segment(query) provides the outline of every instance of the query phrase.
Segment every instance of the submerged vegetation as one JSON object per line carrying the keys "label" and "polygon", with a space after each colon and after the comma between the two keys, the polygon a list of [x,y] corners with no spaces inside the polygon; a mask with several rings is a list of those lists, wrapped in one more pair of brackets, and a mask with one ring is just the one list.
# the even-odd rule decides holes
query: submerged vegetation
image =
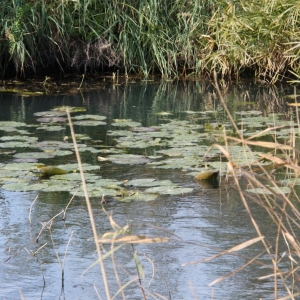
{"label": "submerged vegetation", "polygon": [[299,0],[250,1],[201,0],[193,1],[145,0],[139,1],[129,0],[121,1],[117,0],[107,1],[85,0],[78,1],[12,0],[5,0],[1,2],[0,57],[0,70],[2,77],[14,74],[22,77],[34,73],[43,73],[48,75],[53,68],[62,73],[89,72],[108,70],[119,70],[127,74],[135,73],[147,78],[148,74],[159,73],[166,78],[182,75],[210,76],[215,69],[223,77],[238,77],[243,75],[272,83],[290,76],[300,74],[299,55],[300,43],[299,39],[300,11]]}

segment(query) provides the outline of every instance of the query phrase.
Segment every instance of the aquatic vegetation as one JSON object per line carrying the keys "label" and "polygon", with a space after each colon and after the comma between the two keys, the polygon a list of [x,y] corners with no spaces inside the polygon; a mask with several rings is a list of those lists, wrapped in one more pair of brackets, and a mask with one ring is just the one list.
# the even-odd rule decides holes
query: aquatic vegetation
{"label": "aquatic vegetation", "polygon": [[[187,111],[185,107],[180,113],[175,113],[168,118],[160,118],[154,113],[156,126],[132,126],[133,119],[124,119],[106,120],[107,127],[98,124],[87,130],[84,126],[75,126],[76,130],[85,133],[70,137],[68,124],[60,124],[65,132],[50,133],[46,132],[40,133],[39,127],[31,127],[29,136],[14,132],[0,139],[0,145],[12,142],[23,143],[24,147],[12,147],[17,153],[11,153],[11,148],[3,148],[10,156],[0,165],[1,187],[6,191],[33,192],[40,195],[61,195],[55,192],[68,192],[81,205],[83,196],[104,207],[121,207],[125,210],[137,205],[142,209],[148,206],[155,216],[159,202],[176,208],[175,214],[182,212],[177,208],[184,208],[186,197],[190,196],[201,209],[205,206],[206,198],[200,198],[204,194],[216,195],[230,189],[226,200],[228,205],[235,205],[240,199],[232,199],[229,194],[233,187],[240,192],[240,197],[258,235],[227,250],[221,250],[211,257],[205,258],[200,255],[199,259],[185,264],[195,264],[233,253],[258,242],[262,243],[264,252],[250,251],[245,266],[252,262],[265,262],[269,257],[272,264],[262,265],[270,272],[273,279],[278,269],[285,277],[281,280],[292,285],[293,276],[289,273],[297,270],[298,258],[295,254],[299,249],[297,242],[298,230],[297,189],[299,184],[298,175],[300,171],[297,161],[296,138],[297,126],[282,114],[262,115],[255,111],[243,112],[234,116],[236,129],[226,118],[221,118],[217,110],[199,111]],[[106,213],[113,231],[93,235],[93,239],[98,246],[104,247],[103,243],[109,243],[111,247],[99,252],[104,260],[111,255],[118,256],[118,250],[125,245],[167,242],[169,238],[149,236],[149,226],[142,225],[148,235],[138,235],[133,233],[138,225],[134,222],[121,226],[114,221],[111,213]],[[90,121],[102,122],[102,116],[79,114],[72,117],[74,122]],[[266,210],[271,219],[256,222],[254,213],[258,205],[261,210]],[[40,177],[36,171],[36,163],[19,163],[21,159],[38,161],[47,164],[39,168],[46,176]],[[216,284],[244,268],[240,267],[222,276],[210,284]],[[138,275],[143,269],[138,258],[139,253],[133,248],[134,263],[139,266]],[[217,217],[225,214],[224,203],[217,203]],[[49,222],[43,223],[41,231],[52,226],[52,218]],[[195,115],[208,116],[204,121],[190,117]],[[275,238],[265,238],[273,228],[275,231]],[[174,235],[172,244],[185,242]],[[75,153],[79,154],[84,163],[75,161]],[[259,228],[260,223],[266,221],[270,226]],[[68,204],[61,214],[64,221]],[[58,125],[48,123],[48,129]],[[171,233],[163,229],[163,236]],[[39,139],[32,137],[36,132]],[[219,201],[213,197],[211,202]],[[120,123],[120,127],[111,125]],[[77,209],[77,203],[72,208]],[[241,238],[247,238],[247,234]]]}
{"label": "aquatic vegetation", "polygon": [[[45,6],[43,1],[18,2],[4,1],[0,14],[4,25],[0,32],[3,39],[0,50],[1,73],[7,75],[10,69],[14,69],[17,75],[24,75],[31,71],[57,69],[61,72],[83,72],[101,70],[112,67],[119,68],[126,74],[137,73],[146,78],[154,71],[158,72],[165,78],[169,79],[176,76],[211,75],[215,69],[222,77],[237,77],[243,74],[254,76],[263,82],[272,84],[286,76],[299,74],[299,43],[297,39],[297,33],[299,26],[299,6],[296,1],[285,0],[268,2],[252,1],[248,3],[239,0],[232,2],[211,0],[206,2],[192,1],[163,1],[160,6],[154,1],[135,2],[126,0],[100,3],[86,0],[76,3],[55,0]],[[23,91],[23,96],[40,95],[43,91]],[[52,88],[51,80],[47,76],[40,86]],[[116,85],[121,83],[115,74],[112,78]],[[82,88],[83,76],[76,90]],[[9,88],[6,92],[14,92],[15,88]]]}

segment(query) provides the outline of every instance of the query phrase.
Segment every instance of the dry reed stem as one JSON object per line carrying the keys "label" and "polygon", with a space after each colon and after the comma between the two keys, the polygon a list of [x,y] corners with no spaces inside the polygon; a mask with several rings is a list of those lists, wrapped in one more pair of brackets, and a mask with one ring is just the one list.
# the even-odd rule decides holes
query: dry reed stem
{"label": "dry reed stem", "polygon": [[64,214],[64,210],[62,211],[61,212],[57,214],[48,221],[47,222],[43,222],[42,224],[42,228],[36,238],[36,240],[37,242],[39,238],[43,231],[47,226],[49,224],[50,224],[50,228],[51,228],[53,221],[55,218],[62,214]]}
{"label": "dry reed stem", "polygon": [[35,252],[32,253],[32,256],[34,256],[42,249],[48,244],[46,243],[44,244],[38,248]]}
{"label": "dry reed stem", "polygon": [[258,255],[251,259],[246,263],[242,266],[235,270],[223,276],[218,278],[210,283],[209,286],[213,286],[213,285],[218,283],[236,274],[254,262],[262,256],[265,252],[266,251],[259,253]]}
{"label": "dry reed stem", "polygon": [[107,299],[110,300],[111,298],[110,292],[107,279],[105,268],[103,261],[99,243],[97,241],[98,234],[97,233],[95,222],[92,209],[87,190],[83,171],[80,154],[79,153],[74,131],[73,127],[69,110],[67,108],[66,113],[67,111],[68,120],[71,132],[72,139],[75,151],[78,164],[80,172],[82,182],[82,186],[84,193],[87,206],[90,220],[94,238],[97,252],[100,266],[102,274],[102,277],[105,289]]}
{"label": "dry reed stem", "polygon": [[216,258],[220,257],[224,255],[230,254],[230,253],[238,251],[250,246],[251,245],[264,239],[264,236],[260,236],[249,240],[233,247],[220,253],[216,255],[199,260],[190,262],[183,264],[183,266],[200,263],[207,262]]}
{"label": "dry reed stem", "polygon": [[33,205],[38,198],[38,194],[30,206],[29,215],[29,220],[30,226],[32,222],[31,217],[31,213]]}
{"label": "dry reed stem", "polygon": [[[278,276],[280,277],[288,293],[291,295],[291,292],[289,288],[284,279],[283,273],[279,269],[277,258],[278,254],[278,242],[275,251],[275,256],[271,253],[270,249],[262,235],[261,231],[258,225],[253,216],[250,208],[248,204],[243,191],[239,184],[239,181],[233,168],[234,164],[231,162],[229,153],[221,146],[217,146],[227,158],[229,161],[227,165],[228,171],[233,177],[235,183],[240,195],[242,201],[251,220],[254,227],[268,254],[273,265],[274,273],[274,297],[276,300],[278,293]],[[235,130],[239,133],[240,137],[239,139],[230,137],[227,138],[241,143],[246,146],[250,145],[261,146],[267,148],[280,148],[283,150],[293,150],[293,147],[288,145],[283,145],[278,143],[264,142],[259,142],[251,141],[250,139],[246,140],[241,136],[235,123],[228,109],[222,94],[219,88],[217,80],[216,72],[214,72],[214,78],[215,86],[219,96],[221,102]],[[274,209],[267,210],[271,216],[274,215],[273,219],[277,225],[283,226],[282,217],[285,211],[285,203],[284,206],[281,210],[283,213],[278,216]],[[251,174],[251,176],[246,172],[248,181],[253,183],[255,185],[266,188],[272,193],[272,190],[267,187],[261,183]],[[272,182],[273,186],[278,188],[276,182],[272,179],[267,171],[260,165],[260,167],[266,176],[269,181]],[[285,195],[281,193],[282,202],[286,201],[286,203],[293,207],[293,205]],[[263,195],[269,204],[270,208],[272,207],[268,201],[267,195]],[[279,196],[273,192],[277,197]],[[290,238],[293,242],[292,236]],[[278,232],[277,235],[278,240]]]}

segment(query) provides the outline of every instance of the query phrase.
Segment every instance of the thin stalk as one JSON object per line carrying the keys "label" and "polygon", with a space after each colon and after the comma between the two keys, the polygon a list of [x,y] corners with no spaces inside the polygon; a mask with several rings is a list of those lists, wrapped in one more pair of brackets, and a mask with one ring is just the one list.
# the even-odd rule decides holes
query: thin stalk
{"label": "thin stalk", "polygon": [[91,205],[87,190],[85,179],[82,166],[81,158],[78,149],[77,142],[75,137],[74,128],[73,129],[70,113],[68,109],[66,110],[67,114],[73,142],[77,160],[79,167],[82,183],[82,185],[88,210],[90,220],[94,238],[100,266],[102,274],[103,281],[106,293],[107,299],[110,300],[111,298],[110,292],[107,279],[105,268],[103,261],[99,243],[97,242],[98,238],[97,230],[96,229],[95,222]]}

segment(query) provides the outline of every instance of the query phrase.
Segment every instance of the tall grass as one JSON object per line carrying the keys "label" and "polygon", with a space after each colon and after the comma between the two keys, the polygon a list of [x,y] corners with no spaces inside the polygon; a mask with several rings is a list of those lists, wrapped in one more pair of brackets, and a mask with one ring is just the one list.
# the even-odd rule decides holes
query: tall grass
{"label": "tall grass", "polygon": [[[287,296],[279,299],[296,299],[300,294],[299,282],[300,278],[298,273],[300,252],[299,231],[300,227],[299,196],[297,192],[294,188],[300,173],[300,168],[298,162],[299,152],[296,146],[296,136],[294,126],[300,126],[297,105],[296,106],[296,125],[291,121],[291,128],[290,141],[286,143],[279,143],[274,135],[274,142],[268,142],[260,140],[260,136],[267,130],[272,130],[272,127],[254,135],[244,139],[241,133],[239,138],[225,136],[225,147],[220,145],[216,145],[228,160],[228,172],[233,178],[235,184],[245,208],[256,231],[258,237],[236,246],[219,254],[218,257],[244,248],[258,241],[262,242],[270,261],[270,274],[259,279],[273,278],[274,286],[274,299],[278,299],[279,293],[279,284],[285,287]],[[270,162],[271,169],[264,166],[258,161],[252,164],[246,165],[240,165],[231,158],[231,155],[226,146],[234,141],[251,150],[252,145],[258,146],[265,150],[266,154],[262,153],[261,157]],[[265,210],[273,223],[275,234],[275,240],[270,240],[270,232],[264,232],[252,211],[251,207],[254,203],[260,205],[261,209]],[[247,262],[246,264],[238,269],[215,280],[211,284],[211,286],[235,274],[250,264],[256,261],[264,253],[262,253]],[[233,126],[237,127],[226,105],[226,102],[220,89],[215,74],[214,81],[218,95],[226,111]],[[284,183],[279,181],[271,174],[276,168],[280,168],[289,180]],[[241,186],[239,178],[241,173],[248,182],[248,188],[256,190],[258,192],[252,196]],[[274,150],[272,154],[267,151],[270,149]],[[206,260],[215,258],[213,257]]]}
{"label": "tall grass", "polygon": [[212,75],[213,69],[223,76],[238,78],[242,74],[272,83],[285,78],[291,71],[300,74],[299,59],[299,20],[300,6],[298,1],[294,0],[255,1],[177,0],[170,1],[144,0],[139,1],[127,0],[98,1],[94,0],[68,1],[56,0],[52,1],[38,0],[3,0],[1,4],[0,16],[2,25],[0,29],[0,69],[3,76],[7,76],[13,68],[16,75],[25,75],[34,72],[75,72],[102,71],[111,68],[117,68],[128,74],[137,73],[145,77],[152,73],[159,73],[164,77],[195,75]]}

